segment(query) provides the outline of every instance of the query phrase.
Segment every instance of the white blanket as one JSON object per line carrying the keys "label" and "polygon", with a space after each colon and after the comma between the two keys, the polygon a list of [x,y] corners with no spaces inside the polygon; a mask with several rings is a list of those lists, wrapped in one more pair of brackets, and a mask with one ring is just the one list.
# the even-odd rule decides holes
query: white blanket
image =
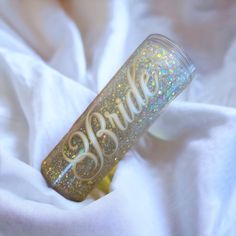
{"label": "white blanket", "polygon": [[[236,52],[236,2],[232,0],[183,0],[179,1],[161,0],[99,0],[95,1],[79,0],[65,0],[60,2],[55,0],[0,0],[0,235],[19,236],[74,236],[210,236],[236,236]],[[40,163],[58,142],[93,99],[120,67],[136,47],[151,33],[160,33],[172,38],[188,52],[198,70],[197,77],[186,92],[174,102],[169,107],[142,138],[137,146],[128,153],[119,165],[112,184],[112,192],[96,201],[91,199],[78,203],[66,199],[48,186],[40,172]]]}

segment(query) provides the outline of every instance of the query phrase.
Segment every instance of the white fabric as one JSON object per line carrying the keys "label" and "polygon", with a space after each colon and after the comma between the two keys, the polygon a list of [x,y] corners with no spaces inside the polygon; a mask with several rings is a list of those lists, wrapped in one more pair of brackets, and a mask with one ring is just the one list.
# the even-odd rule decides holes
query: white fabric
{"label": "white fabric", "polygon": [[[77,0],[66,1],[44,0],[0,0],[0,7],[0,235],[21,236],[53,235],[84,236],[147,236],[236,236],[236,82],[236,1],[212,0],[173,1],[167,0],[115,0],[111,1],[99,0],[95,1]],[[160,33],[170,37],[184,48],[193,60],[198,70],[197,77],[186,92],[166,110],[139,142],[119,164],[112,186],[112,192],[96,201],[89,199],[80,203],[69,201],[47,186],[40,172],[41,162],[67,131],[73,123],[137,46],[149,33]]]}

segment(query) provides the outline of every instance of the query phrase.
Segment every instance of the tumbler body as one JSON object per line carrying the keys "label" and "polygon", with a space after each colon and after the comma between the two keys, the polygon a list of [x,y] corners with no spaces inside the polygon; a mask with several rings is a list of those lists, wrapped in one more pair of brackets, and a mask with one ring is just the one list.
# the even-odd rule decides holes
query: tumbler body
{"label": "tumbler body", "polygon": [[164,36],[155,34],[148,37],[136,50],[89,106],[73,125],[69,131],[43,162],[41,170],[48,184],[64,196],[72,200],[81,201],[86,198],[89,193],[117,163],[134,144],[158,116],[164,107],[183,91],[192,79],[193,75],[195,69],[190,60],[183,51],[170,40]]}

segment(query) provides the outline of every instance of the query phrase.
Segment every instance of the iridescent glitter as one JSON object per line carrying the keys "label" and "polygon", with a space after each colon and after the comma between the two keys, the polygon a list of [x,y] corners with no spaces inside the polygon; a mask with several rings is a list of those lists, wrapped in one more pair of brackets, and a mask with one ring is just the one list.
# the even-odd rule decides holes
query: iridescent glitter
{"label": "iridescent glitter", "polygon": [[79,201],[83,200],[88,194],[103,178],[124,155],[157,117],[164,106],[174,99],[191,81],[195,69],[189,59],[180,48],[164,36],[158,35],[151,35],[139,46],[133,54],[75,123],[70,130],[42,163],[42,172],[46,179],[49,185],[56,189],[59,193],[72,200]]}

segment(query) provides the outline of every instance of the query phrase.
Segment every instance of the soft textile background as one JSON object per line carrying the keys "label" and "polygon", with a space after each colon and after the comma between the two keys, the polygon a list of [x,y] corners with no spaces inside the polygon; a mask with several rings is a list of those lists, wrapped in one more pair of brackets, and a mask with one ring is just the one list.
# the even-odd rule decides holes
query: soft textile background
{"label": "soft textile background", "polygon": [[[232,0],[181,0],[175,1],[165,0],[115,0],[109,1],[65,0],[60,2],[53,0],[0,0],[0,235],[21,236],[53,235],[84,236],[159,236],[236,236],[236,82],[236,2]],[[150,33],[159,33],[167,35],[183,46],[193,60],[198,70],[197,78],[183,95],[167,109],[150,130],[149,134],[145,134],[137,147],[130,151],[120,163],[112,185],[113,191],[106,196],[96,201],[89,199],[80,203],[69,201],[47,186],[40,172],[40,163],[121,65],[142,40]]]}

